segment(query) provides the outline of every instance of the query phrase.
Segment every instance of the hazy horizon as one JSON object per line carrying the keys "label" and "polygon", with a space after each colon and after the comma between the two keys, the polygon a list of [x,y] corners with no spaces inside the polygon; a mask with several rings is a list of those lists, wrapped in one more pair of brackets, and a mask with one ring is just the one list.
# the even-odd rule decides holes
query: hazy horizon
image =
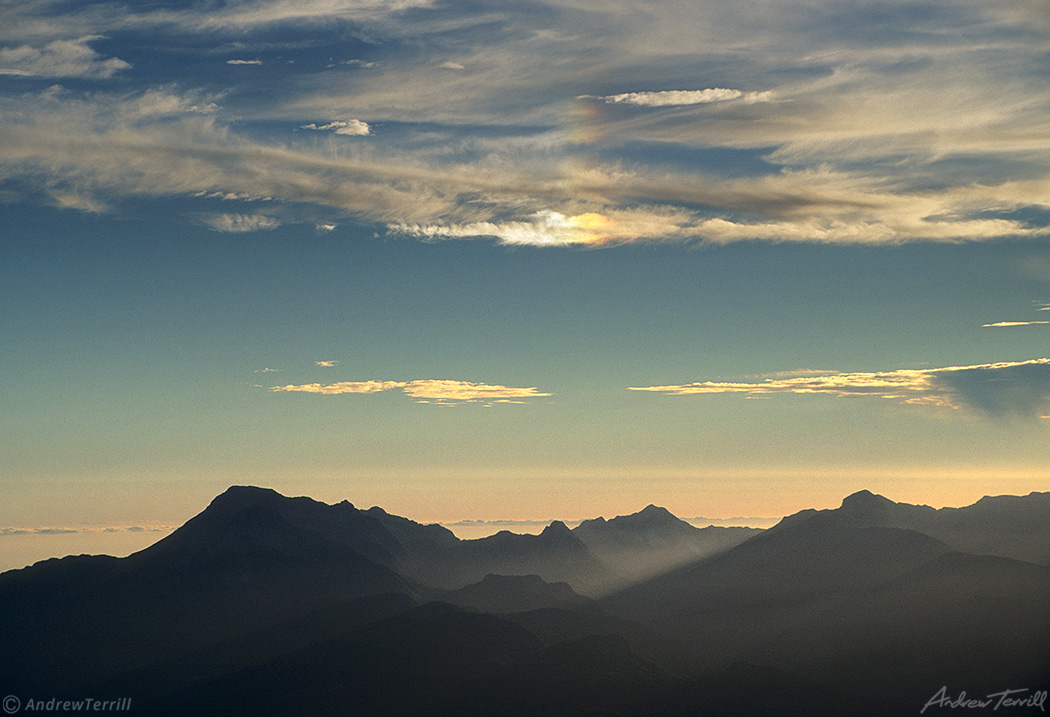
{"label": "hazy horizon", "polygon": [[[165,523],[140,522],[128,525],[79,524],[35,526],[0,526],[0,572],[25,567],[42,560],[82,554],[102,554],[123,557],[153,544],[181,526]],[[423,524],[435,523],[446,527],[462,540],[480,539],[505,530],[520,534],[537,534],[556,520],[573,529],[582,522],[600,516],[590,516],[585,518],[518,519],[510,518],[484,520],[466,519],[455,521],[437,521],[415,520]],[[769,527],[783,517],[765,517],[713,518],[676,516],[695,527],[717,526]],[[411,516],[401,516],[414,520]]]}
{"label": "hazy horizon", "polygon": [[[123,557],[147,547],[180,528],[181,524],[140,522],[132,524],[109,525],[94,523],[36,526],[0,526],[0,572],[26,567],[42,560],[84,554],[100,554]],[[565,523],[571,530],[586,520],[602,517],[609,521],[618,514],[597,514],[581,518],[520,519],[508,518],[486,519],[462,519],[454,521],[435,521],[421,520],[409,515],[400,515],[421,524],[437,524],[449,529],[461,540],[476,540],[504,531],[520,534],[538,534],[555,521]],[[723,518],[675,516],[695,527],[734,527],[769,528],[798,510],[778,516],[738,516]],[[839,501],[829,505],[801,506],[797,510],[812,508],[820,510],[833,509],[841,506]],[[974,502],[950,506],[938,505],[929,507],[964,507]],[[643,507],[622,516],[642,511]],[[202,505],[199,512],[203,511],[207,505]]]}
{"label": "hazy horizon", "polygon": [[426,0],[279,0],[56,3],[28,0],[0,9],[0,500],[8,527],[179,525],[231,484],[262,485],[331,503],[346,499],[426,522],[624,515],[652,502],[682,516],[780,516],[867,489],[904,502],[941,506],[1050,489],[1050,26],[1039,3],[790,0],[762,4],[540,1],[523,5]]}

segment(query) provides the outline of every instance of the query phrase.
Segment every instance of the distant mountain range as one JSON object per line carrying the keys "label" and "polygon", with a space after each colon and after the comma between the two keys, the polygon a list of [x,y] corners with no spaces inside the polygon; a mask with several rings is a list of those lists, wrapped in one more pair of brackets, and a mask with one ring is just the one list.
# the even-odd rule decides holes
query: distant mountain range
{"label": "distant mountain range", "polygon": [[[75,555],[0,574],[0,691],[21,698],[131,698],[133,714],[438,715],[916,715],[943,686],[951,698],[1017,689],[1035,699],[1050,685],[1050,493],[986,498],[967,508],[937,510],[894,502],[865,491],[848,496],[839,509],[796,513],[769,529],[694,527],[655,505],[629,516],[585,521],[573,529],[555,521],[537,536],[502,532],[479,540],[461,540],[445,528],[343,503],[329,505],[260,488],[233,486],[173,534],[129,558]],[[1002,714],[1032,714],[1032,704],[997,711]]]}

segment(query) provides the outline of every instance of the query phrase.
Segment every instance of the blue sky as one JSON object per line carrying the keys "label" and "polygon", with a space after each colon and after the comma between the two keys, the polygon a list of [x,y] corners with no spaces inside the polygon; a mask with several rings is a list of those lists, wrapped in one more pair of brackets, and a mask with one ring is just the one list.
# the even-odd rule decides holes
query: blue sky
{"label": "blue sky", "polygon": [[420,520],[579,517],[630,512],[654,501],[683,516],[774,515],[833,503],[852,490],[869,487],[897,500],[959,505],[989,493],[1023,493],[1048,486],[1050,287],[1050,20],[1038,2],[759,2],[742,6],[697,2],[507,3],[353,0],[117,3],[28,1],[0,9],[0,375],[0,486],[10,526],[185,519],[229,483],[260,483],[287,492],[386,508]]}

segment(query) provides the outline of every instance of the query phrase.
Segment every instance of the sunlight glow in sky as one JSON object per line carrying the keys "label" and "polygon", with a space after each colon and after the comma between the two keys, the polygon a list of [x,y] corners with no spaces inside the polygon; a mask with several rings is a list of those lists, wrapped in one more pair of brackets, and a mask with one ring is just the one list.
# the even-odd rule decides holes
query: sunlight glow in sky
{"label": "sunlight glow in sky", "polygon": [[458,2],[454,0],[166,0],[131,6],[110,1],[25,0],[0,7],[0,493],[7,526],[179,524],[234,482],[385,509],[422,521],[608,517],[657,503],[682,516],[782,515],[806,507],[829,507],[861,487],[911,502],[961,506],[989,493],[1028,493],[1050,482],[1050,25],[1045,3],[1034,0],[694,2]]}

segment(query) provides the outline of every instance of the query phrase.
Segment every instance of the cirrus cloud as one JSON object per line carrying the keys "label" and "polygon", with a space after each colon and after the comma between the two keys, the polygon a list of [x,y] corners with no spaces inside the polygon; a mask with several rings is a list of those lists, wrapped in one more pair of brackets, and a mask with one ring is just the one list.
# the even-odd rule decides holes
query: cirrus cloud
{"label": "cirrus cloud", "polygon": [[774,96],[772,91],[754,92],[745,92],[736,89],[716,88],[710,88],[699,90],[675,90],[634,92],[603,96],[581,95],[576,98],[600,101],[609,104],[625,104],[652,107],[684,106],[742,100],[748,103],[770,101]]}
{"label": "cirrus cloud", "polygon": [[125,61],[117,58],[104,59],[88,46],[91,41],[101,39],[96,34],[72,39],[62,39],[53,41],[39,48],[28,45],[0,49],[0,75],[105,79],[132,66]]}

